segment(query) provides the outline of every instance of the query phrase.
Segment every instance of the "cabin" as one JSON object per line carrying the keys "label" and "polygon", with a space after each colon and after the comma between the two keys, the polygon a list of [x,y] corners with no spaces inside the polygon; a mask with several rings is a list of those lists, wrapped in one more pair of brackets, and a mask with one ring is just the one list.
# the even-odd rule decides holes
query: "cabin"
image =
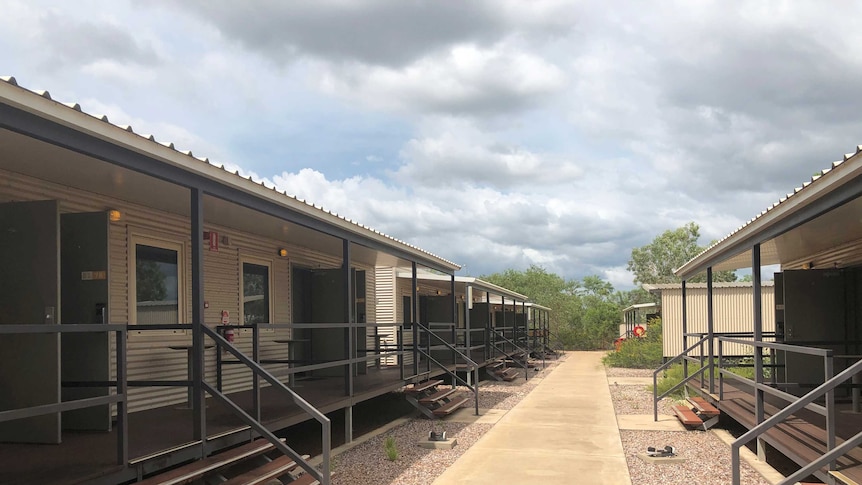
{"label": "cabin", "polygon": [[620,336],[618,340],[622,340],[636,336],[634,328],[640,326],[645,329],[650,321],[661,316],[661,307],[655,303],[641,303],[632,305],[623,309],[622,314],[623,320],[620,324],[619,333]]}
{"label": "cabin", "polygon": [[[686,338],[682,338],[682,286],[678,284],[644,284],[643,288],[660,298],[661,304],[663,357],[665,361],[681,353],[684,347],[684,340],[698,339],[708,333],[707,310],[707,285],[703,283],[688,283],[686,287]],[[724,336],[745,335],[750,334],[753,323],[752,282],[739,282],[715,282],[712,286],[713,316],[713,332]],[[763,281],[761,293],[761,315],[764,334],[768,336],[773,333],[775,328],[774,295],[774,281]],[[725,356],[742,358],[751,356],[751,348],[737,344],[728,344],[723,348]],[[696,356],[701,355],[701,349],[694,349],[688,354]]]}
{"label": "cabin", "polygon": [[[283,457],[266,465],[271,477],[290,473],[297,483],[330,483],[329,456],[333,438],[352,441],[352,410],[355,404],[441,376],[478,369],[429,360],[419,344],[434,339],[433,332],[422,324],[416,292],[408,302],[380,283],[382,269],[401,268],[415,279],[420,269],[453,286],[458,264],[248,178],[173,145],[52,98],[47,91],[30,91],[8,76],[0,81],[0,297],[0,483],[152,483],[168,469],[180,482],[271,450]],[[319,471],[307,460],[310,450],[293,449],[283,429],[308,421],[319,423],[318,451],[323,457]],[[332,430],[331,416],[343,417],[344,430]],[[440,315],[432,319],[451,325],[455,317]],[[463,361],[465,348],[446,350]],[[379,317],[388,309],[398,309],[388,318]],[[478,385],[473,385],[475,402],[478,407]]]}
{"label": "cabin", "polygon": [[[859,290],[862,279],[862,147],[857,147],[854,153],[847,154],[675,271],[682,280],[682,323],[676,338],[686,347],[658,370],[677,362],[699,361],[690,351],[703,346],[711,357],[701,369],[691,366],[686,385],[720,411],[749,429],[731,445],[733,465],[730,472],[734,483],[739,484],[739,450],[745,443],[756,443],[760,457],[771,447],[799,464],[801,468],[782,483],[796,483],[811,474],[828,483],[862,483],[862,403],[860,399],[862,359],[862,294]],[[713,271],[747,269],[752,273],[750,325],[742,332],[724,336],[718,329]],[[706,272],[706,332],[690,335],[687,318],[689,279]],[[745,346],[752,364],[746,368],[736,359],[725,359],[727,345]],[[766,268],[778,268],[764,279],[774,279],[774,303],[765,309],[763,273]],[[774,332],[769,332],[764,317],[767,313],[774,317]]]}

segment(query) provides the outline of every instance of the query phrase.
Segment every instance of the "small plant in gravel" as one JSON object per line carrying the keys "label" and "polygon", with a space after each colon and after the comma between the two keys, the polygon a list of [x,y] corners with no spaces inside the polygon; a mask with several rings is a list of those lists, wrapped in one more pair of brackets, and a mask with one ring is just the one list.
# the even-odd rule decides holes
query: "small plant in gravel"
{"label": "small plant in gravel", "polygon": [[384,440],[384,448],[386,455],[387,459],[391,461],[396,461],[398,457],[398,452],[395,441],[395,437],[389,436]]}

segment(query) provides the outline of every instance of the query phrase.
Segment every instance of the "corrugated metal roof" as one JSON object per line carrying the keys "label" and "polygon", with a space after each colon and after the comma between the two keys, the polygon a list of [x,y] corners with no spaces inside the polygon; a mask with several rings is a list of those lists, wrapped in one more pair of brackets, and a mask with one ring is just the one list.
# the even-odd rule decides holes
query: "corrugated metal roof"
{"label": "corrugated metal roof", "polygon": [[92,114],[83,110],[79,103],[62,103],[53,99],[47,90],[31,90],[19,85],[15,77],[11,76],[0,76],[0,81],[17,88],[24,92],[46,99],[77,113],[81,116],[87,116],[97,119],[118,130],[134,134],[152,143],[154,147],[168,148],[178,154],[185,155],[191,161],[219,169],[225,173],[233,175],[236,179],[230,182],[240,188],[247,188],[251,185],[270,189],[274,195],[291,201],[300,203],[317,210],[324,219],[333,218],[351,224],[358,233],[364,232],[385,238],[393,243],[412,249],[460,270],[460,265],[416,246],[357,222],[300,198],[277,190],[275,186],[269,187],[262,181],[255,180],[251,177],[240,176],[239,171],[233,172],[226,170],[224,166],[213,163],[206,157],[195,156],[191,150],[178,150],[172,142],[158,141],[153,135],[136,133],[130,125],[118,125],[111,123],[106,115]]}
{"label": "corrugated metal roof", "polygon": [[[479,290],[494,294],[510,297],[524,301],[529,300],[528,296],[519,293],[489,282],[474,277],[466,276],[455,276],[455,282],[472,286]],[[417,273],[417,280],[426,281],[447,282],[451,281],[450,276],[432,273],[420,269]],[[407,279],[412,278],[412,272],[402,271],[397,272],[397,278]]]}
{"label": "corrugated metal roof", "polygon": [[639,304],[635,304],[625,308],[622,311],[623,313],[631,310],[638,309],[650,308],[650,307],[654,308],[658,306],[656,303],[643,303]]}
{"label": "corrugated metal roof", "polygon": [[842,160],[832,162],[830,166],[819,173],[812,176],[810,180],[797,187],[791,192],[780,198],[775,202],[732,232],[719,240],[694,257],[679,268],[674,271],[677,274],[681,274],[685,268],[693,262],[702,258],[724,244],[724,243],[756,223],[779,208],[783,208],[788,204],[811,191],[813,186],[815,188],[825,183],[840,175],[834,171],[850,159],[862,152],[862,145],[857,145],[855,152],[845,154]]}

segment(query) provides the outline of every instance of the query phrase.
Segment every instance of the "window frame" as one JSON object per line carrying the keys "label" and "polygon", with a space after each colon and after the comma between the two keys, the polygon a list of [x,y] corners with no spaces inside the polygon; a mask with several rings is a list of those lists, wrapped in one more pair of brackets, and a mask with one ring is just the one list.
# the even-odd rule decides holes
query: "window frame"
{"label": "window frame", "polygon": [[258,257],[247,255],[240,255],[239,262],[239,289],[238,287],[240,313],[239,320],[241,325],[245,325],[245,286],[244,282],[245,276],[245,270],[244,266],[248,264],[265,267],[267,270],[267,304],[268,320],[267,325],[273,324],[274,308],[274,277],[273,270],[274,264],[272,259]]}
{"label": "window frame", "polygon": [[[186,293],[188,289],[186,278],[186,244],[178,239],[167,236],[161,237],[155,235],[130,232],[128,239],[128,309],[129,325],[145,327],[147,324],[137,322],[137,273],[136,269],[138,245],[148,246],[177,252],[177,317],[178,323],[182,323],[186,318],[187,314],[186,301]],[[129,332],[139,335],[185,334],[189,332],[183,328],[174,330],[144,330]]]}

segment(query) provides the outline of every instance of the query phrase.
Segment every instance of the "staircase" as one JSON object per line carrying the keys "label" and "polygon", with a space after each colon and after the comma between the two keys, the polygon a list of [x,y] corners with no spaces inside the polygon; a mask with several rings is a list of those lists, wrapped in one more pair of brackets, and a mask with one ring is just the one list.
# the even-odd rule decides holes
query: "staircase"
{"label": "staircase", "polygon": [[404,389],[406,399],[430,419],[439,419],[453,413],[465,403],[469,401],[469,398],[465,397],[454,388],[450,387],[439,387],[444,382],[441,380],[429,380],[415,384]]}
{"label": "staircase", "polygon": [[497,381],[504,381],[509,382],[515,380],[519,375],[517,370],[511,367],[507,367],[505,360],[498,360],[486,366],[486,374]]}
{"label": "staircase", "polygon": [[[310,485],[319,483],[314,477],[306,473],[300,474],[301,470],[295,461],[284,455],[271,461],[265,454],[276,449],[274,445],[264,438],[251,442],[158,474],[141,481],[137,485],[175,485],[192,483],[217,482],[227,485],[252,485],[277,483],[274,480],[280,480],[282,484]],[[304,455],[302,459],[307,459],[309,455]]]}
{"label": "staircase", "polygon": [[687,398],[688,405],[684,404],[678,404],[673,406],[673,411],[682,424],[688,428],[707,430],[719,422],[720,411],[702,397],[696,396]]}

